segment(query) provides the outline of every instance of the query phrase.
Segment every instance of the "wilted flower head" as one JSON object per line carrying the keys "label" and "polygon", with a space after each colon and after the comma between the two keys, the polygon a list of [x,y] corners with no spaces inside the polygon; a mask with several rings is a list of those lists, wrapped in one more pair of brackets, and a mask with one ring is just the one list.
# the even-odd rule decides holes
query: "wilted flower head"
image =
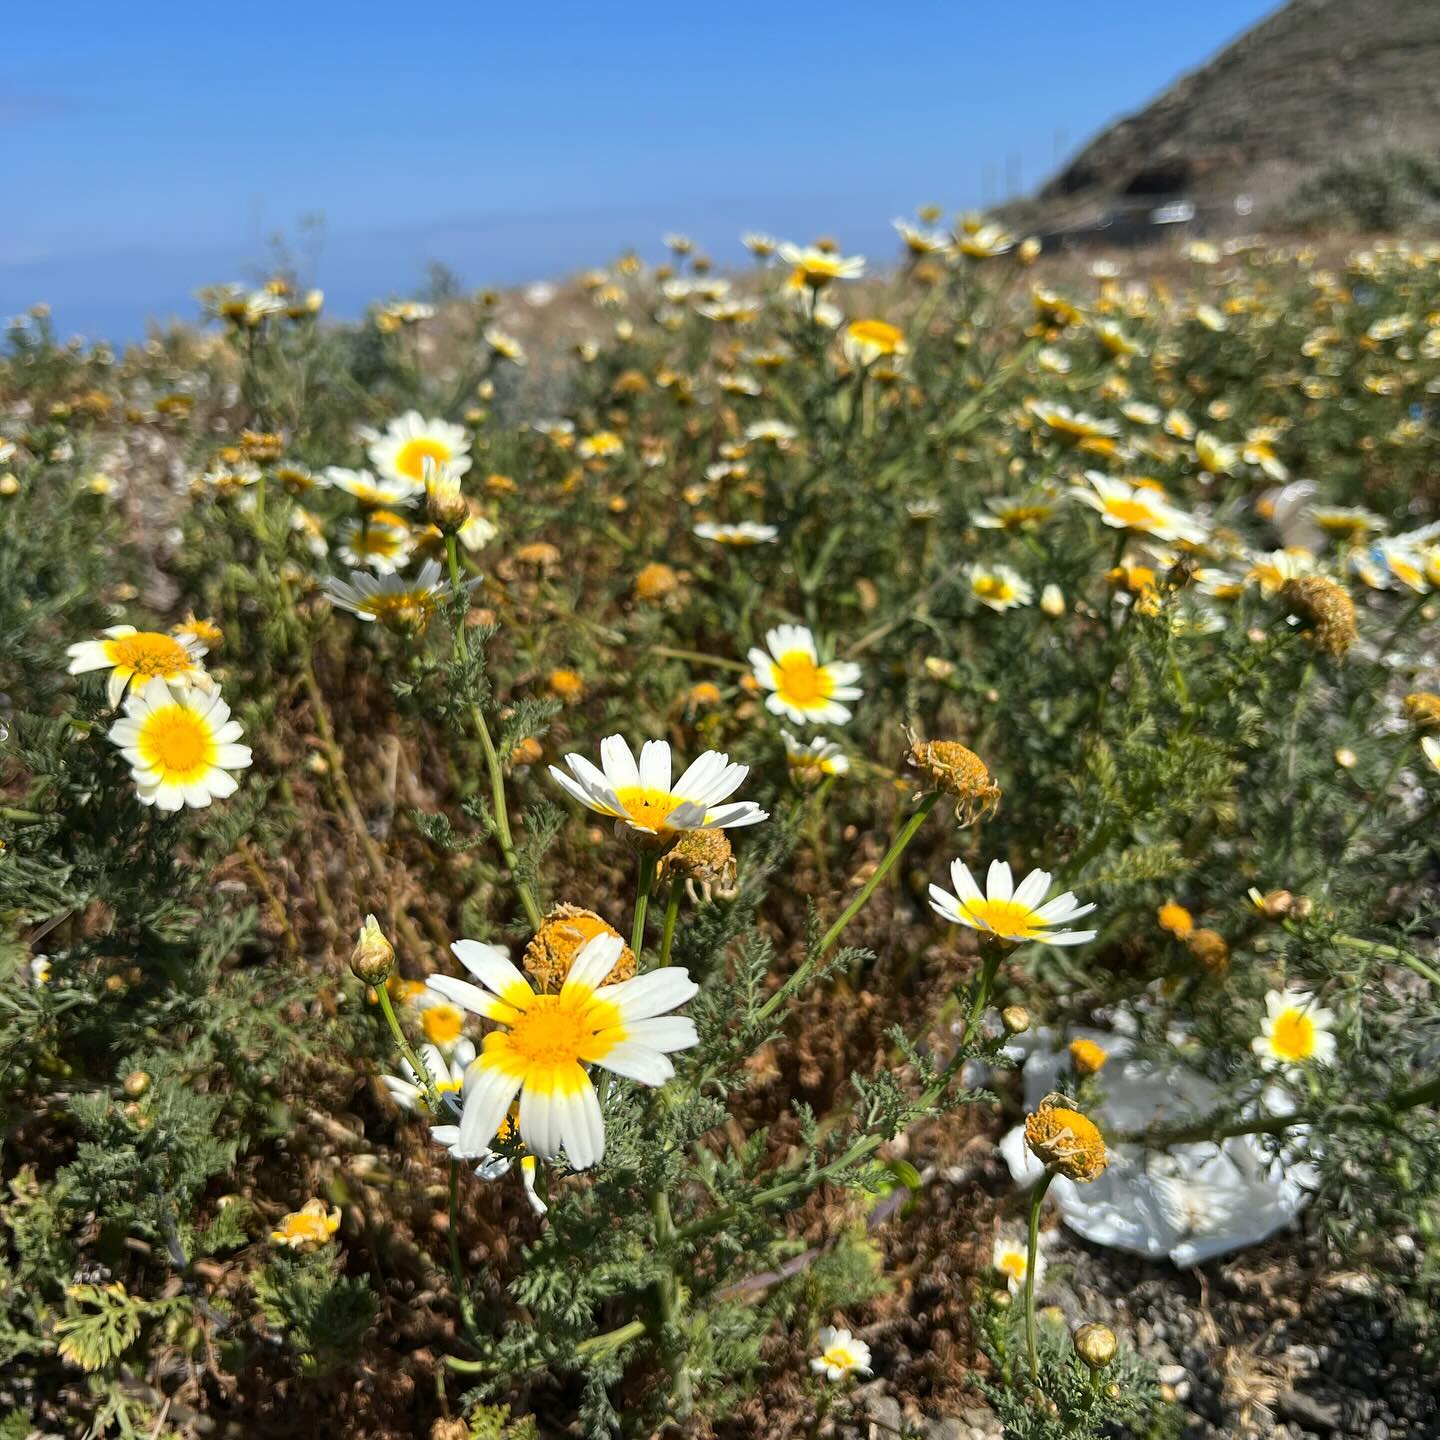
{"label": "wilted flower head", "polygon": [[1001,798],[1001,790],[978,755],[957,741],[923,741],[912,732],[907,731],[908,750],[905,759],[910,766],[926,775],[934,788],[954,797],[957,802],[957,817],[963,826],[995,812]]}
{"label": "wilted flower head", "polygon": [[1065,1096],[1055,1093],[1044,1098],[1036,1110],[1027,1116],[1024,1129],[1026,1143],[1032,1153],[1050,1170],[1077,1182],[1093,1181],[1103,1173],[1108,1162],[1104,1141],[1097,1127],[1084,1115],[1072,1108]]}
{"label": "wilted flower head", "polygon": [[[532,978],[541,993],[558,992],[580,952],[590,940],[601,934],[621,939],[619,932],[594,911],[564,903],[547,912],[539,929],[527,946],[522,958],[522,967]],[[618,983],[632,977],[638,968],[632,949],[622,941],[622,950],[609,973],[604,978],[607,983]]]}
{"label": "wilted flower head", "polygon": [[277,1247],[300,1251],[311,1251],[330,1242],[339,1227],[341,1215],[339,1207],[327,1208],[322,1200],[312,1197],[298,1211],[287,1214],[270,1236],[271,1243]]}
{"label": "wilted flower head", "polygon": [[1282,601],[1309,621],[1312,640],[1318,648],[1335,660],[1343,659],[1357,637],[1356,611],[1350,596],[1334,581],[1322,575],[1314,574],[1300,576],[1286,582],[1280,592]]}

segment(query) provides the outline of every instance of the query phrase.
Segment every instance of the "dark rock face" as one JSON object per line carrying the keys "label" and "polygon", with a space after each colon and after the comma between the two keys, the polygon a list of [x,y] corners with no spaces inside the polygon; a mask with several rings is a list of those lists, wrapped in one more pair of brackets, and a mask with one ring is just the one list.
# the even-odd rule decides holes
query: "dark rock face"
{"label": "dark rock face", "polygon": [[1228,201],[1241,193],[1253,195],[1259,212],[1282,203],[1302,180],[1337,159],[1389,148],[1435,154],[1440,146],[1440,2],[1423,0],[1293,0],[1198,69],[1182,78],[1144,110],[1115,124],[1087,145],[1035,198],[1046,206],[1068,209],[1079,204],[1133,203],[1179,196]]}

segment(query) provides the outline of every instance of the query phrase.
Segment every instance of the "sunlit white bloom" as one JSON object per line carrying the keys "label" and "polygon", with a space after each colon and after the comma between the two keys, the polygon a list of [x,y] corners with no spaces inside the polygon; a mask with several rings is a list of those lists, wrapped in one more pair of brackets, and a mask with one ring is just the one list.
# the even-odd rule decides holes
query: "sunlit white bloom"
{"label": "sunlit white bloom", "polygon": [[523,1152],[512,1158],[520,1144],[518,1126],[518,1106],[511,1106],[493,1142],[504,1146],[506,1151],[482,1150],[478,1156],[460,1153],[460,1126],[453,1124],[431,1126],[431,1137],[438,1144],[442,1145],[456,1160],[475,1161],[474,1172],[482,1181],[492,1182],[510,1173],[514,1165],[518,1163],[527,1200],[534,1212],[543,1217],[549,1208],[537,1193],[537,1175],[538,1163],[534,1155]]}
{"label": "sunlit white bloom", "polygon": [[410,532],[398,525],[372,518],[368,520],[353,519],[345,523],[340,532],[338,556],[343,562],[354,569],[367,568],[382,576],[392,574],[406,565],[414,543]]}
{"label": "sunlit white bloom", "polygon": [[1014,237],[998,225],[990,222],[968,222],[961,227],[956,239],[956,246],[962,254],[972,258],[992,258],[1007,252],[1014,247]]}
{"label": "sunlit white bloom", "polygon": [[571,775],[552,765],[549,774],[567,793],[594,812],[614,818],[618,825],[667,842],[681,831],[746,827],[769,818],[753,801],[724,803],[745,780],[749,767],[730,763],[726,754],[706,750],[672,784],[672,760],[669,742],[651,739],[642,748],[638,764],[627,742],[617,734],[601,741],[599,768],[577,753],[565,756]]}
{"label": "sunlit white bloom", "polygon": [[249,767],[252,762],[251,748],[238,743],[243,733],[217,689],[208,691],[169,681],[127,695],[123,715],[107,733],[129,764],[140,802],[165,811],[208,807],[214,798],[228,798],[238,787],[231,771]]}
{"label": "sunlit white bloom", "polygon": [[326,598],[338,608],[346,610],[365,622],[383,621],[402,629],[421,630],[450,595],[449,583],[441,580],[441,565],[436,559],[425,562],[418,576],[408,579],[395,573],[378,576],[361,571],[352,571],[348,583],[336,577],[327,578],[323,585]]}
{"label": "sunlit white bloom", "polygon": [[768,692],[767,709],[798,724],[843,724],[851,718],[851,711],[843,702],[858,699],[863,692],[856,684],[861,672],[857,663],[836,661],[821,665],[813,634],[805,627],[782,624],[766,633],[766,649],[752,647],[748,654],[756,682]]}
{"label": "sunlit white bloom", "polygon": [[771,419],[754,422],[747,427],[745,433],[746,440],[752,442],[767,442],[784,449],[798,437],[798,431],[794,426],[779,420]]}
{"label": "sunlit white bloom", "polygon": [[1308,549],[1293,547],[1285,549],[1257,554],[1249,557],[1251,563],[1246,578],[1257,583],[1266,597],[1272,597],[1290,580],[1316,572],[1316,558]]}
{"label": "sunlit white bloom", "polygon": [[207,690],[213,685],[200,662],[208,647],[194,635],[171,635],[158,632],[143,632],[130,625],[117,625],[103,631],[103,639],[78,642],[68,647],[68,673],[74,675],[108,668],[107,700],[112,707],[118,705],[128,685],[133,693],[141,692],[154,681],[195,685]]}
{"label": "sunlit white bloom", "polygon": [[1432,735],[1421,736],[1420,744],[1423,753],[1435,771],[1440,772],[1440,739]]}
{"label": "sunlit white bloom", "polygon": [[523,366],[526,362],[525,352],[517,338],[495,325],[489,325],[483,332],[483,338],[493,352],[514,364]]}
{"label": "sunlit white bloom", "polygon": [[424,490],[423,480],[412,481],[404,477],[378,479],[369,471],[330,466],[323,473],[324,484],[354,497],[365,509],[399,509],[411,507]]}
{"label": "sunlit white bloom", "polygon": [[988,608],[1000,612],[1029,604],[1033,598],[1033,588],[1014,568],[1001,564],[988,565],[977,563],[968,566],[965,572],[972,597]]}
{"label": "sunlit white bloom", "polygon": [[1194,441],[1196,456],[1202,468],[1210,474],[1230,474],[1234,469],[1239,457],[1238,452],[1234,446],[1220,442],[1216,437],[1202,430],[1196,436]]}
{"label": "sunlit white bloom", "polygon": [[425,419],[418,411],[410,410],[389,422],[385,432],[369,446],[369,458],[382,477],[423,487],[426,460],[437,465],[445,465],[456,475],[464,474],[470,467],[470,438],[464,427],[439,419]]}
{"label": "sunlit white bloom", "polygon": [[1148,426],[1158,425],[1163,415],[1159,407],[1144,402],[1132,401],[1121,405],[1120,409],[1123,416],[1134,424]]}
{"label": "sunlit white bloom", "polygon": [[[1011,1294],[1018,1294],[1024,1289],[1028,1270],[1028,1239],[1025,1235],[1011,1236],[1003,1233],[996,1236],[992,1252],[992,1266],[1006,1277]],[[1043,1252],[1043,1242],[1046,1237],[1041,1236],[1041,1245],[1037,1247],[1035,1270],[1035,1287],[1037,1294],[1043,1282],[1046,1266],[1046,1258]]]}
{"label": "sunlit white bloom", "polygon": [[1071,371],[1073,364],[1072,358],[1065,352],[1053,346],[1045,346],[1036,352],[1036,363],[1040,369],[1050,374],[1066,375]]}
{"label": "sunlit white bloom", "polygon": [[699,991],[683,967],[664,967],[613,985],[603,984],[625,947],[620,937],[603,933],[589,940],[578,953],[558,994],[539,995],[499,947],[462,939],[451,949],[480,984],[447,976],[431,976],[428,986],[460,1007],[495,1023],[469,1071],[453,1154],[476,1158],[488,1151],[518,1093],[519,1131],[526,1148],[541,1160],[553,1160],[562,1150],[575,1170],[592,1167],[604,1157],[605,1133],[598,1097],[586,1067],[594,1065],[648,1086],[661,1086],[675,1074],[668,1054],[695,1046],[699,1040],[692,1020],[668,1014]]}
{"label": "sunlit white bloom", "polygon": [[849,762],[840,745],[819,735],[806,743],[800,741],[783,727],[781,733],[789,768],[803,779],[847,774],[850,768]]}
{"label": "sunlit white bloom", "polygon": [[722,524],[706,522],[695,525],[693,532],[697,537],[732,546],[748,546],[765,543],[772,543],[778,538],[778,527],[749,521],[732,524]]}
{"label": "sunlit white bloom", "polygon": [[1076,440],[1114,438],[1119,432],[1118,422],[1093,417],[1083,412],[1075,411],[1063,404],[1032,400],[1026,402],[1026,408],[1051,431],[1067,439]]}
{"label": "sunlit white bloom", "polygon": [[1087,471],[1086,476],[1090,489],[1080,488],[1074,492],[1077,499],[1099,513],[1104,524],[1113,528],[1133,530],[1164,540],[1182,540],[1198,543],[1205,539],[1205,529],[1190,516],[1170,504],[1161,490],[1148,485],[1136,485],[1106,476],[1096,471]]}
{"label": "sunlit white bloom", "polygon": [[923,229],[903,219],[896,219],[892,223],[912,256],[943,255],[951,252],[954,247],[954,238],[943,231]]}
{"label": "sunlit white bloom", "polygon": [[928,887],[932,909],[943,918],[1011,944],[1034,942],[1062,946],[1079,945],[1095,938],[1096,931],[1057,930],[1052,927],[1069,923],[1095,910],[1094,903],[1081,905],[1070,891],[1045,902],[1052,878],[1048,872],[1033,869],[1017,887],[1007,862],[992,861],[987,876],[986,889],[983,893],[966,865],[958,859],[951,864],[953,894],[934,884]]}
{"label": "sunlit white bloom", "polygon": [[843,1380],[854,1374],[867,1375],[871,1373],[871,1350],[867,1343],[854,1337],[849,1330],[825,1326],[818,1333],[819,1355],[811,1358],[810,1369],[833,1382]]}
{"label": "sunlit white bloom", "polygon": [[787,242],[779,245],[780,258],[793,267],[806,285],[816,289],[835,280],[857,279],[865,273],[865,257],[846,257],[814,247],[802,247]]}
{"label": "sunlit white bloom", "polygon": [[1252,1042],[1252,1048],[1265,1069],[1277,1069],[1312,1062],[1332,1064],[1336,1054],[1336,1041],[1332,1031],[1335,1021],[1334,1011],[1316,1005],[1313,994],[1287,989],[1279,991],[1271,990],[1265,996],[1266,1014],[1261,1023],[1261,1032]]}

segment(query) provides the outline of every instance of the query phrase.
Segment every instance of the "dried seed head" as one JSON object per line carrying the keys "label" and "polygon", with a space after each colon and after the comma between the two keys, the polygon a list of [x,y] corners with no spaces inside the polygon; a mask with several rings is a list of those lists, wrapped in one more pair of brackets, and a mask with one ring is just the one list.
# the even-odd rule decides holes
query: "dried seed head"
{"label": "dried seed head", "polygon": [[727,891],[734,888],[737,877],[737,867],[731,843],[726,832],[721,829],[683,831],[675,845],[659,860],[658,875],[665,879],[681,878]]}
{"label": "dried seed head", "polygon": [[394,949],[383,933],[375,916],[370,913],[365,921],[351,956],[350,965],[355,976],[366,984],[378,987],[384,983],[392,971],[394,962]]}
{"label": "dried seed head", "polygon": [[1415,728],[1425,730],[1440,729],[1440,695],[1430,692],[1415,692],[1405,696],[1403,702],[1406,713]]}
{"label": "dried seed head", "polygon": [[1066,1096],[1052,1093],[1044,1098],[1037,1109],[1025,1119],[1025,1138],[1029,1149],[1048,1169],[1077,1182],[1088,1182],[1097,1179],[1106,1169],[1108,1159],[1103,1138],[1094,1123],[1084,1115],[1072,1108]]}
{"label": "dried seed head", "polygon": [[1001,789],[992,779],[984,762],[972,751],[955,741],[922,741],[913,732],[906,730],[908,749],[905,759],[910,766],[925,773],[935,789],[951,795],[956,799],[957,820],[963,827],[995,812],[1001,798]]}
{"label": "dried seed head", "polygon": [[673,568],[661,562],[654,562],[643,567],[636,576],[634,586],[636,598],[644,602],[661,602],[674,595],[679,587],[679,578]]}
{"label": "dried seed head", "polygon": [[[617,931],[593,911],[562,903],[546,915],[539,930],[529,943],[522,958],[522,967],[532,977],[541,993],[558,993],[579,952],[589,940],[602,933],[621,938]],[[606,978],[605,983],[616,983],[631,978],[637,971],[636,956],[627,944]]]}
{"label": "dried seed head", "polygon": [[1335,660],[1343,659],[1357,637],[1356,614],[1352,599],[1336,582],[1320,575],[1304,575],[1288,580],[1279,593],[1284,604],[1309,622],[1312,641],[1325,653]]}
{"label": "dried seed head", "polygon": [[1192,955],[1214,979],[1222,979],[1228,972],[1230,957],[1228,944],[1222,935],[1212,929],[1204,928],[1193,931],[1186,943]]}
{"label": "dried seed head", "polygon": [[1114,1360],[1118,1347],[1117,1339],[1113,1331],[1100,1323],[1088,1323],[1076,1329],[1072,1338],[1076,1353],[1089,1368],[1096,1371],[1104,1369]]}

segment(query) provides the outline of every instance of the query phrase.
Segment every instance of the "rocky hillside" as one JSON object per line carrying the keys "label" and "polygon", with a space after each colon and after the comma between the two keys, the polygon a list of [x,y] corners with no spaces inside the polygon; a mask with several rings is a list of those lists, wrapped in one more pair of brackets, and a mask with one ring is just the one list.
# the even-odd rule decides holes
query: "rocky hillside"
{"label": "rocky hillside", "polygon": [[1181,198],[1232,209],[1235,196],[1252,195],[1257,217],[1282,207],[1299,185],[1334,163],[1389,149],[1440,157],[1440,0],[1292,0],[1197,70],[1183,77],[1142,111],[1117,123],[1097,137],[1037,194],[1036,207],[1053,223],[1076,222],[1100,210]]}

